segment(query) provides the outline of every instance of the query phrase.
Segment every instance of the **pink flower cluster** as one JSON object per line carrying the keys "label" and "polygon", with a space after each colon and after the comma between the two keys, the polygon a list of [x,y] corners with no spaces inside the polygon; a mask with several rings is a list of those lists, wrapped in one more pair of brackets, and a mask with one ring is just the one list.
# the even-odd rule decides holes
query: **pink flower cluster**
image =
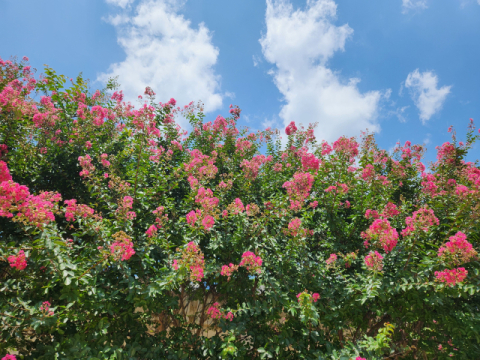
{"label": "pink flower cluster", "polygon": [[285,132],[287,136],[293,135],[297,130],[297,128],[294,121],[293,121],[286,127]]}
{"label": "pink flower cluster", "polygon": [[437,158],[438,162],[452,163],[456,160],[454,159],[455,155],[455,146],[449,142],[445,142],[441,147],[436,146],[437,152]]}
{"label": "pink flower cluster", "polygon": [[102,165],[104,167],[108,167],[112,164],[107,160],[108,158],[108,154],[105,153],[100,156]]}
{"label": "pink flower cluster", "polygon": [[43,192],[36,196],[31,195],[21,204],[17,206],[18,211],[17,216],[18,221],[20,221],[40,227],[49,223],[55,221],[54,212],[58,210],[58,203],[61,199],[61,195],[53,192]]}
{"label": "pink flower cluster", "polygon": [[196,281],[200,282],[204,276],[204,256],[199,247],[193,242],[189,242],[186,247],[182,252],[181,258],[178,261],[176,258],[173,262],[173,266],[176,271],[180,266],[184,267],[190,271],[190,278],[192,281]]}
{"label": "pink flower cluster", "polygon": [[[6,181],[12,180],[9,170],[6,163],[4,161],[0,161],[0,183]],[[0,154],[1,156],[1,151]]]}
{"label": "pink flower cluster", "polygon": [[311,153],[309,153],[302,156],[301,161],[303,169],[305,172],[311,169],[316,171],[319,170],[319,167],[321,163],[321,160],[315,157],[315,155]]}
{"label": "pink flower cluster", "polygon": [[26,268],[27,264],[26,258],[23,250],[20,250],[18,254],[9,256],[8,259],[9,262],[11,267],[15,268],[18,270],[23,270]]}
{"label": "pink flower cluster", "polygon": [[406,217],[406,223],[407,227],[402,231],[402,236],[407,236],[415,231],[419,231],[428,232],[429,228],[435,225],[439,226],[439,220],[435,215],[433,209],[429,209],[426,207],[418,210],[413,213],[411,217]]}
{"label": "pink flower cluster", "polygon": [[221,275],[223,276],[227,276],[229,281],[230,279],[230,278],[233,274],[237,270],[239,266],[231,263],[228,265],[223,265],[221,271]]}
{"label": "pink flower cluster", "polygon": [[477,253],[474,249],[471,243],[467,241],[467,238],[465,234],[461,232],[457,232],[454,236],[449,237],[449,241],[439,248],[438,252],[438,256],[446,262],[450,264],[457,265],[468,262],[477,257]]}
{"label": "pink flower cluster", "polygon": [[232,321],[234,317],[233,313],[229,312],[225,314],[224,311],[220,311],[220,304],[216,301],[207,311],[207,315],[211,317],[213,319],[219,319],[223,317],[225,319]]}
{"label": "pink flower cluster", "polygon": [[392,218],[400,214],[400,211],[398,210],[396,205],[390,202],[388,202],[383,211],[380,215],[384,218]]}
{"label": "pink flower cluster", "polygon": [[93,209],[86,205],[82,204],[77,205],[77,200],[75,199],[71,199],[73,200],[65,200],[64,202],[67,206],[65,210],[65,217],[67,221],[75,221],[76,217],[81,218],[89,218],[93,216],[94,214],[94,209]]}
{"label": "pink flower cluster", "polygon": [[54,314],[54,312],[50,310],[50,308],[51,304],[47,301],[44,301],[40,307],[40,311],[44,312],[46,316],[53,316]]}
{"label": "pink flower cluster", "polygon": [[92,160],[91,158],[88,154],[84,156],[80,156],[78,159],[79,163],[82,168],[82,172],[81,170],[80,175],[82,177],[87,177],[92,174],[91,173],[95,171],[95,166],[92,165]]}
{"label": "pink flower cluster", "polygon": [[193,189],[192,180],[195,184],[195,179],[198,185],[197,178],[201,180],[214,178],[218,172],[218,168],[214,165],[216,160],[216,151],[212,151],[212,156],[203,155],[201,151],[197,149],[193,149],[195,150],[190,151],[190,162],[184,164],[185,171],[194,178],[190,179],[189,180],[191,186]]}
{"label": "pink flower cluster", "polygon": [[148,237],[152,237],[156,235],[158,230],[162,228],[169,219],[168,220],[168,215],[163,213],[165,210],[163,206],[161,206],[156,208],[152,213],[156,215],[157,216],[154,224],[150,226],[146,233]]}
{"label": "pink flower cluster", "polygon": [[371,252],[365,257],[364,261],[367,268],[368,269],[374,271],[382,271],[383,267],[383,256],[379,253],[376,250],[375,252]]}
{"label": "pink flower cluster", "polygon": [[256,256],[253,252],[247,251],[242,255],[242,259],[239,265],[245,267],[249,272],[253,274],[255,273],[260,274],[261,272],[262,260],[260,256]]}
{"label": "pink flower cluster", "polygon": [[333,150],[334,150],[339,154],[345,155],[349,160],[351,162],[353,162],[355,157],[358,155],[358,149],[359,145],[354,138],[341,137],[333,143]]}
{"label": "pink flower cluster", "polygon": [[130,259],[135,253],[131,239],[131,238],[122,231],[121,231],[113,235],[114,241],[110,246],[110,250],[113,257],[118,260],[124,261]]}
{"label": "pink flower cluster", "polygon": [[288,181],[284,183],[282,187],[286,189],[288,197],[289,197],[291,202],[293,203],[297,201],[299,202],[299,206],[310,194],[310,191],[313,185],[314,181],[314,177],[309,173],[296,173],[293,178],[293,181]]}
{"label": "pink flower cluster", "polygon": [[361,233],[361,235],[365,240],[364,244],[367,249],[371,243],[368,242],[373,241],[378,246],[382,247],[387,253],[393,250],[393,249],[397,244],[398,238],[398,234],[395,228],[392,227],[387,219],[376,219],[370,227],[366,231]]}
{"label": "pink flower cluster", "polygon": [[335,254],[330,254],[330,256],[326,261],[327,267],[332,265],[335,264],[335,263],[337,259],[337,255]]}
{"label": "pink flower cluster", "polygon": [[454,286],[458,283],[461,283],[467,277],[468,273],[466,269],[462,267],[463,268],[459,268],[451,270],[446,269],[443,271],[437,271],[435,272],[436,280],[442,282],[446,282],[448,286]]}
{"label": "pink flower cluster", "polygon": [[1,360],[16,360],[16,356],[11,354],[8,354],[4,356]]}
{"label": "pink flower cluster", "polygon": [[259,155],[254,157],[253,157],[251,161],[244,159],[240,165],[243,169],[245,174],[245,178],[252,180],[256,179],[259,173],[261,165],[267,162],[272,160],[271,156],[266,157],[263,155]]}

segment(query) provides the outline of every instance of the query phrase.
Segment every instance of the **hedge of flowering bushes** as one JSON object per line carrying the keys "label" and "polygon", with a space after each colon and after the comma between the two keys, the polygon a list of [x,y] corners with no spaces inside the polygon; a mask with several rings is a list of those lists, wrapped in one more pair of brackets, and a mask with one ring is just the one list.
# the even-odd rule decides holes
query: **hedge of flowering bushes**
{"label": "hedge of flowering bushes", "polygon": [[[293,122],[283,131],[269,129],[253,132],[237,127],[241,109],[232,105],[229,116],[205,117],[200,103],[177,106],[175,99],[160,103],[148,87],[136,107],[126,102],[113,80],[104,90],[90,91],[82,76],[70,80],[48,68],[38,77],[24,60],[0,60],[0,358],[7,359],[437,359],[449,358],[474,359],[480,354],[480,284],[478,255],[480,231],[480,168],[464,159],[478,137],[472,120],[465,142],[458,142],[452,129],[452,140],[437,148],[437,161],[428,166],[421,161],[425,148],[407,142],[390,153],[377,147],[372,134],[363,134],[359,139],[343,137],[332,143],[316,140],[312,125],[306,129]],[[190,132],[183,130],[174,120],[181,116],[189,120]]]}

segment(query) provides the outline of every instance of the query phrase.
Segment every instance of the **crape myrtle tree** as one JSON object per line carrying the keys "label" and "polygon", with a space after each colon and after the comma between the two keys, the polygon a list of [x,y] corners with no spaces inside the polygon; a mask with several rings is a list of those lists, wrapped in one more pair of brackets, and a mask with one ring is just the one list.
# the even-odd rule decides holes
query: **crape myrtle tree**
{"label": "crape myrtle tree", "polygon": [[[237,126],[241,108],[231,106],[229,117],[205,118],[201,103],[177,107],[174,98],[165,103],[155,101],[153,89],[147,88],[137,108],[123,101],[123,94],[112,80],[103,91],[91,92],[82,76],[70,80],[48,68],[37,78],[25,59],[0,60],[0,358],[15,359],[410,359],[477,358],[480,353],[480,285],[478,255],[480,228],[480,168],[464,159],[478,136],[471,120],[465,143],[457,141],[451,128],[452,140],[437,148],[437,160],[427,168],[422,162],[424,147],[407,142],[390,153],[377,147],[372,134],[363,134],[360,143],[354,138],[342,137],[331,143],[316,141],[312,125],[305,129],[292,122],[285,130],[286,143],[281,143],[280,132],[269,129],[252,133]],[[189,134],[175,123],[177,116],[186,116],[191,126]]]}

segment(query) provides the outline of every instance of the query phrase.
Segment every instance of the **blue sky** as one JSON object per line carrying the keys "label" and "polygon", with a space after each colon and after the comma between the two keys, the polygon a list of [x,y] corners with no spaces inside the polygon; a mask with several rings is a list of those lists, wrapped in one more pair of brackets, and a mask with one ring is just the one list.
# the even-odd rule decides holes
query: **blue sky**
{"label": "blue sky", "polygon": [[[450,139],[447,127],[454,124],[461,140],[471,117],[480,125],[480,0],[364,0],[245,0],[239,1],[193,0],[0,0],[1,23],[0,56],[5,59],[13,55],[30,57],[30,64],[41,72],[44,63],[71,78],[81,72],[91,80],[92,89],[101,88],[108,76],[117,75],[128,98],[134,101],[147,85],[153,87],[159,102],[175,97],[182,104],[200,100],[204,102],[208,118],[213,120],[218,114],[227,115],[230,103],[237,104],[243,109],[241,123],[255,129],[271,126],[283,129],[291,121],[302,123],[318,122],[317,138],[332,141],[341,135],[356,136],[366,128],[375,131],[380,146],[389,150],[398,142],[426,143],[428,150],[427,159],[434,160],[434,147]],[[472,150],[472,159],[480,157],[479,145]]]}

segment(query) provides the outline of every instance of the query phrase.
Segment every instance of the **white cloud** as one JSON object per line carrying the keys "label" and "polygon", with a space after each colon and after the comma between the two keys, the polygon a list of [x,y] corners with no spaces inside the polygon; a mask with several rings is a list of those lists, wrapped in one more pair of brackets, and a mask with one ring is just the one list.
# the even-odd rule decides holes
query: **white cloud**
{"label": "white cloud", "polygon": [[410,89],[412,98],[419,111],[421,120],[424,125],[431,117],[440,110],[447,96],[450,92],[451,86],[444,86],[438,89],[437,87],[438,83],[438,77],[432,72],[428,71],[421,73],[420,73],[418,69],[408,74],[405,84],[405,88]]}
{"label": "white cloud", "polygon": [[267,30],[260,40],[263,53],[267,61],[277,66],[268,72],[274,77],[274,82],[283,96],[285,103],[279,114],[285,125],[292,121],[305,124],[318,122],[316,133],[317,138],[331,141],[342,135],[359,135],[361,130],[380,131],[376,121],[378,106],[382,94],[378,91],[361,93],[356,86],[360,80],[355,78],[348,81],[341,80],[339,73],[328,68],[327,63],[336,51],[344,51],[345,42],[354,32],[348,25],[336,26],[332,23],[336,14],[336,3],[332,0],[307,0],[306,10],[295,10],[287,0],[267,0],[266,21]]}
{"label": "white cloud", "polygon": [[135,0],[106,0],[107,3],[118,6],[124,8],[131,4]]}
{"label": "white cloud", "polygon": [[427,0],[402,0],[402,13],[407,13],[411,10],[419,10],[428,8],[427,4]]}
{"label": "white cloud", "polygon": [[[118,35],[118,42],[125,52],[127,57],[122,62],[111,64],[107,72],[99,75],[98,80],[104,82],[110,77],[119,75],[118,80],[128,100],[136,99],[138,95],[143,95],[146,86],[150,86],[156,93],[156,98],[160,101],[166,102],[173,96],[179,105],[184,105],[192,101],[202,100],[205,105],[204,110],[208,113],[222,107],[222,94],[218,93],[220,77],[215,73],[213,68],[217,61],[219,50],[212,44],[210,32],[202,22],[197,29],[192,28],[190,21],[177,12],[183,6],[184,2],[180,0],[142,0],[134,9],[126,10],[121,14],[111,17],[107,20],[116,28]],[[126,0],[114,0],[125,4]]]}

